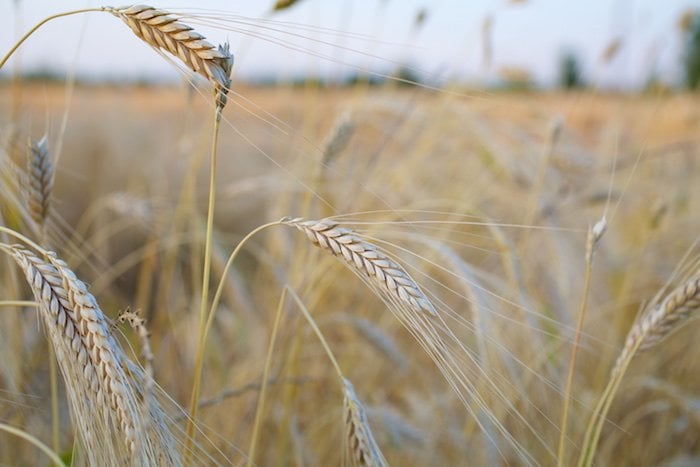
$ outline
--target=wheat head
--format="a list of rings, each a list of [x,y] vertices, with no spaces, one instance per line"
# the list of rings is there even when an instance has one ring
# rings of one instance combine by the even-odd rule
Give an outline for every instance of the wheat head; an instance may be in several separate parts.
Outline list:
[[[23,271],[37,301],[65,381],[73,419],[91,465],[116,464],[127,458],[134,462],[165,461],[171,464],[178,464],[178,457],[165,424],[159,422],[147,436],[142,436],[142,416],[139,409],[141,376],[111,334],[107,320],[93,296],[64,262],[51,253],[46,254],[43,258],[20,246],[12,246],[10,250],[14,259]],[[148,412],[156,414],[162,410],[152,404]],[[122,437],[115,437],[115,433],[120,433]],[[132,380],[133,374],[140,377]]]
[[[106,11],[123,20],[138,37],[157,50],[164,50],[181,60],[185,65],[208,80],[214,85],[217,96],[217,106],[222,110],[226,103],[226,96],[231,85],[230,77],[233,64],[233,56],[230,52],[228,44],[221,45],[217,47],[206,41],[204,36],[196,32],[189,26],[180,22],[178,18],[165,11],[144,5],[135,5],[126,7],[103,7]]]
[[[628,334],[623,350],[618,359],[614,369],[619,368],[626,359],[631,358],[631,354],[648,350],[654,347],[681,325],[690,315],[694,311],[700,308],[700,273],[696,275],[670,293],[658,304],[649,308],[634,325]]]
[[[375,440],[367,419],[365,409],[358,398],[350,381],[343,377],[344,405],[344,416],[345,430],[346,454],[352,466],[384,467],[388,465]]]
[[[364,240],[352,230],[339,226],[337,222],[329,219],[317,220],[305,220],[301,218],[283,219],[282,223],[295,227],[305,233],[311,242],[334,255],[343,259],[350,265],[367,277],[373,279],[380,289],[390,297],[408,306],[414,311],[436,315],[436,310],[431,302],[418,285],[410,276],[403,267],[391,259],[376,246]]]
[[[36,225],[43,228],[49,215],[51,195],[54,179],[54,170],[49,151],[47,138],[45,135],[42,139],[30,146],[27,174],[28,182],[28,204],[30,216]]]

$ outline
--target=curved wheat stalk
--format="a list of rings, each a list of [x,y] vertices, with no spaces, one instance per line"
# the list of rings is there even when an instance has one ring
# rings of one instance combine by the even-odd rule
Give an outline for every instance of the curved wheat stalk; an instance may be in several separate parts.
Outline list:
[[[123,20],[139,38],[157,50],[164,50],[181,60],[189,68],[214,84],[217,97],[217,106],[222,109],[226,103],[226,97],[231,84],[230,76],[233,64],[233,56],[230,52],[228,44],[221,45],[217,47],[206,41],[204,37],[166,11],[143,5],[134,5],[126,7],[104,7],[104,10]]]
[[[305,220],[301,218],[283,219],[282,223],[295,227],[305,233],[314,244],[338,257],[342,257],[346,262],[364,275],[375,280],[381,290],[391,298],[400,301],[415,311],[436,315],[436,311],[434,306],[418,285],[410,276],[403,267],[391,259],[376,246],[364,240],[352,230],[342,227],[336,222],[329,219],[317,220]]]
[[[165,462],[171,465],[180,463],[171,437],[164,423],[151,424],[152,430],[142,437],[143,418],[140,411],[139,396],[143,397],[140,388],[142,376],[124,353],[111,334],[107,320],[85,284],[77,278],[64,262],[52,254],[46,254],[43,259],[24,247],[13,246],[8,249],[17,263],[23,271],[37,301],[65,381],[73,418],[90,464],[99,465],[118,463],[126,457],[136,462]],[[162,411],[149,400],[149,413],[156,415]],[[115,430],[121,433],[121,441],[114,436]]]

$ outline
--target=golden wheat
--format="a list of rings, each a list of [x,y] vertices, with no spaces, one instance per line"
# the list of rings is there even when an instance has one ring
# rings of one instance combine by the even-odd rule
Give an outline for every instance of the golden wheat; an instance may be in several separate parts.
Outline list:
[[[343,377],[344,405],[345,438],[346,446],[346,454],[352,466],[383,467],[388,465],[375,440],[367,419],[364,407],[358,398],[350,381]]]
[[[54,176],[54,170],[49,151],[47,137],[45,137],[30,146],[27,174],[28,178],[28,206],[30,215],[36,226],[43,229],[48,218],[50,207],[51,194],[53,186]]]
[[[653,348],[682,324],[690,315],[694,311],[700,307],[700,275],[695,275],[685,283],[668,294],[662,302],[649,308],[634,325],[629,332],[623,350],[618,358],[614,371],[618,370],[624,362],[638,352],[642,352]]]
[[[418,285],[410,276],[403,267],[391,259],[376,246],[364,240],[352,230],[342,227],[336,222],[330,219],[316,220],[305,220],[301,218],[283,219],[282,223],[295,227],[305,233],[311,242],[338,257],[342,257],[346,262],[367,277],[373,278],[383,292],[387,294],[391,299],[396,299],[417,312],[425,312],[436,316],[436,311],[434,306]]]
[[[23,271],[42,312],[42,316],[64,378],[73,418],[90,464],[117,463],[126,457],[138,462],[165,460],[172,464],[179,464],[172,439],[165,424],[159,421],[146,436],[141,436],[143,419],[139,409],[138,396],[142,394],[143,377],[137,365],[130,361],[112,335],[106,318],[84,283],[77,278],[64,262],[49,252],[42,258],[24,247],[14,246],[8,248],[17,263]],[[148,417],[163,412],[153,401],[149,401]],[[114,428],[121,432],[122,441],[115,443]]]
[[[233,64],[233,56],[229,49],[228,43],[217,47],[206,41],[204,36],[196,32],[189,26],[180,22],[178,18],[165,11],[143,5],[135,5],[120,8],[104,7],[106,11],[123,20],[138,37],[157,50],[165,50],[182,61],[189,68],[214,84],[217,97],[217,106],[222,109],[226,103],[226,97],[231,84],[230,76]]]

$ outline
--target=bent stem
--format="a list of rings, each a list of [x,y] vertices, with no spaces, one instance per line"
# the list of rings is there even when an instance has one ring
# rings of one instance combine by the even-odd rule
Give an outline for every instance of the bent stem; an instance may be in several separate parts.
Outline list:
[[[98,8],[91,8],[75,10],[67,12],[56,14],[48,17],[38,23],[23,36],[15,44],[0,62],[0,70],[18,48],[37,30],[46,23],[54,19],[89,12],[99,12],[104,11],[104,8],[100,7]]]
[[[0,431],[4,431],[21,438],[27,441],[36,447],[49,457],[50,460],[57,465],[65,467],[65,464],[58,455],[47,446],[35,437],[23,431],[4,423],[0,423]]]

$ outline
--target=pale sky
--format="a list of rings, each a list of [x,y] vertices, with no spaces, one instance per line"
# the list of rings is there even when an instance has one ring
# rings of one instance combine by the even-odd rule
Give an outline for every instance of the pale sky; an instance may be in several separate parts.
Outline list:
[[[586,79],[602,85],[641,86],[653,72],[669,83],[680,80],[679,60],[682,53],[678,19],[689,8],[700,9],[700,0],[534,0],[523,2],[476,0],[300,0],[296,6],[274,15],[267,15],[274,0],[204,0],[196,2],[152,0],[149,4],[164,9],[201,15],[210,10],[220,10],[250,18],[228,24],[230,29],[210,28],[196,23],[201,20],[187,19],[214,44],[229,40],[236,59],[234,73],[242,77],[266,75],[282,79],[309,73],[336,76],[370,68],[391,72],[399,61],[410,63],[426,78],[456,76],[478,82],[491,81],[504,67],[528,69],[540,84],[556,83],[559,57],[565,50],[575,51],[581,58]],[[97,12],[57,20],[45,26],[22,46],[20,60],[24,69],[48,68],[66,71],[75,65],[79,74],[92,77],[177,78],[176,70],[136,38],[122,22],[106,13]],[[103,4],[92,0],[0,0],[0,30],[11,32],[0,35],[0,50],[4,55],[19,34],[50,14]],[[490,67],[484,66],[484,21],[491,17],[492,59]],[[604,64],[600,55],[615,38],[621,39],[620,51],[610,63]],[[416,31],[414,20],[421,9],[428,13],[422,27]]]

